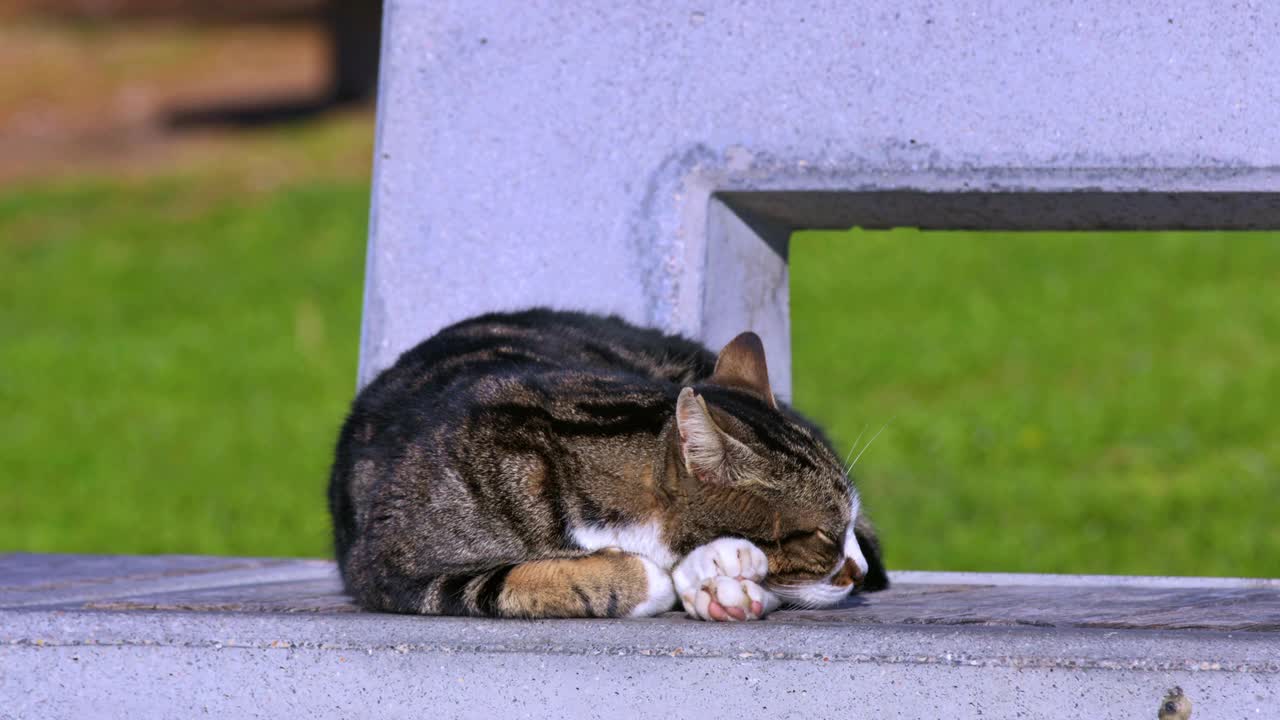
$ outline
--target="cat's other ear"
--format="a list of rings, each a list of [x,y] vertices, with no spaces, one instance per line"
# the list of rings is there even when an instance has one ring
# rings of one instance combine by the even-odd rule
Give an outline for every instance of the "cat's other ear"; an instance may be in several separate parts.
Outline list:
[[[867,572],[858,587],[859,591],[866,592],[872,592],[887,589],[890,583],[885,566],[883,562],[881,544],[877,534],[870,522],[860,513],[855,520],[854,527],[855,537],[861,551],[868,564]]]
[[[724,386],[735,387],[748,390],[760,396],[772,407],[777,408],[776,401],[770,387],[763,343],[756,333],[748,331],[738,335],[722,349],[717,359],[713,374],[708,382]]]
[[[752,456],[750,449],[724,432],[716,423],[703,398],[695,393],[692,388],[684,387],[680,393],[677,401],[676,422],[682,456],[687,470],[700,480],[721,484],[728,484],[742,479]]]

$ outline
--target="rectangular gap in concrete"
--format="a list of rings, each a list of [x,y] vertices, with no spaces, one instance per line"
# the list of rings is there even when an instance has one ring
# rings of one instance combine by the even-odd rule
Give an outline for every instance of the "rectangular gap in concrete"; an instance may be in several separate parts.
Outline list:
[[[745,328],[756,330],[764,339],[775,391],[789,397],[791,388],[789,300],[787,259],[791,233],[801,229],[886,229],[906,226],[928,230],[1104,231],[1111,230],[1280,230],[1280,193],[1238,192],[1126,192],[1078,191],[938,192],[898,190],[890,191],[725,191],[712,194],[707,214],[706,261],[694,282],[702,284],[703,294],[698,336],[711,347],[718,347]]]
[[[1273,358],[1280,354],[1280,232],[990,232],[897,230],[796,232],[788,248],[795,405],[826,426],[843,452],[864,429],[863,444],[887,422],[890,426],[858,464],[866,494],[888,534],[911,538],[897,545],[900,566],[993,571],[1262,576],[1275,573],[1262,559],[1279,553],[1265,516],[1280,455],[1270,429],[1280,423]],[[1154,536],[1163,538],[1160,553],[1144,552]]]
[[[774,390],[783,398],[792,398],[792,341],[801,348],[801,363],[808,363],[811,328],[792,336],[791,306],[798,295],[791,292],[792,233],[801,229],[884,229],[908,227],[923,230],[1033,231],[1280,231],[1280,193],[1190,192],[956,192],[879,191],[873,192],[720,192],[712,196],[708,216],[701,338],[714,348],[748,327],[764,336]],[[1217,568],[1185,567],[1156,558],[1150,566],[1096,567],[1038,554],[1031,565],[1018,548],[1027,546],[1026,538],[1010,542],[1008,557],[979,556],[973,561],[947,556],[945,546],[919,557],[896,557],[896,567],[1066,572],[1110,572],[1267,575],[1242,559],[1250,553],[1228,543],[1214,549],[1229,559]],[[822,387],[803,385],[798,395],[801,409],[815,397],[842,397],[852,404],[873,391],[857,383],[859,360],[885,351],[871,339],[862,341],[872,347],[832,349],[823,357],[835,358],[853,374],[842,378],[825,377]],[[1219,433],[1230,429],[1231,417],[1208,418],[1186,432],[1167,424],[1153,430],[1170,434],[1169,443],[1157,444],[1156,460],[1167,464],[1166,450],[1192,459],[1214,457],[1214,448],[1225,447]],[[1054,416],[1072,409],[1059,399],[1056,407],[1045,407],[1045,423],[987,442],[991,453],[1047,451],[1058,439]],[[1225,367],[1245,356],[1228,349],[1229,343],[1249,345],[1235,326],[1219,326],[1204,349],[1177,346],[1224,367],[1225,374],[1239,380],[1239,368]],[[1208,536],[1221,540],[1266,535],[1265,530],[1251,530],[1250,504],[1267,506],[1266,498],[1251,495],[1246,482],[1237,519],[1247,527],[1222,527]],[[1241,242],[1250,253],[1231,253],[1226,260],[1272,266],[1268,253],[1257,251],[1280,244],[1280,235],[1249,245],[1250,239],[1263,237],[1252,233],[1221,235],[1223,242]],[[1135,499],[1120,494],[1110,500],[1110,507],[1129,515],[1168,510],[1165,505],[1196,502],[1173,487],[1165,498],[1146,508],[1134,509]],[[1116,438],[1122,447],[1110,461],[1146,462],[1130,434]],[[859,267],[846,272],[848,284],[871,279],[884,285],[886,267]],[[1132,292],[1145,279],[1127,276],[1095,291],[1101,298],[1115,291]],[[854,323],[859,315],[882,324],[885,318],[877,314],[874,299],[866,298],[848,313]],[[1175,351],[1147,348],[1146,372],[1171,372],[1155,353]],[[1256,324],[1244,334],[1263,346],[1262,355],[1274,354],[1261,339],[1277,335]],[[1056,482],[1074,470],[1067,460],[1058,471],[1028,482]],[[1161,254],[1159,243],[1152,243],[1149,270],[1173,261]],[[1132,341],[1143,341],[1141,308],[1128,307],[1126,312],[1136,313]],[[921,472],[943,479],[955,477],[956,468],[927,468]],[[1123,382],[1110,377],[1116,393],[1133,392],[1142,382]],[[1114,250],[1128,241],[1151,242],[1132,235],[1109,235]],[[833,429],[847,443],[857,434],[836,419]],[[1206,409],[1170,407],[1167,414],[1185,417]],[[1143,532],[1121,537],[1121,543],[1142,544]],[[1094,249],[1105,272],[1105,242]],[[1233,522],[1229,512],[1210,518],[1211,523]],[[1254,295],[1260,303],[1273,295],[1259,287]],[[1213,398],[1212,393],[1188,394],[1182,387],[1183,398]],[[1017,345],[1016,332],[994,335]],[[919,232],[916,238],[961,237]],[[1222,467],[1205,467],[1200,472],[1222,475]],[[981,502],[982,497],[956,498],[957,502]],[[894,327],[895,332],[915,332],[920,328]],[[1180,522],[1175,512],[1164,519],[1171,524]],[[1153,557],[1133,547],[1133,557]],[[1230,464],[1228,457],[1201,462]],[[1168,294],[1182,301],[1186,292],[1179,294],[1170,288]],[[915,431],[901,422],[895,432]],[[1143,533],[1159,533],[1158,521]],[[978,353],[965,362],[983,364]],[[1194,377],[1194,362],[1191,369],[1176,370]],[[922,446],[915,450],[925,456],[930,448]],[[1102,532],[1103,543],[1113,540]],[[949,382],[941,372],[941,384]],[[949,311],[965,308],[951,305]]]

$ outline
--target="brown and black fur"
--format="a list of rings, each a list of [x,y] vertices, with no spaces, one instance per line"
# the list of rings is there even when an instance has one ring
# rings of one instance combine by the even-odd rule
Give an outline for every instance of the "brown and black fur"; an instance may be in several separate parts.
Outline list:
[[[615,317],[536,309],[518,313],[486,315],[455,324],[412,349],[359,393],[339,436],[329,490],[336,554],[346,589],[363,607],[390,612],[511,617],[623,616],[645,599],[645,569],[637,556],[610,550],[588,552],[574,542],[572,527],[622,525],[659,519],[672,550],[679,556],[719,536],[741,536],[756,543],[768,555],[771,575],[798,578],[827,571],[831,558],[826,537],[841,533],[839,499],[849,493],[839,460],[819,430],[764,391],[716,374],[717,356],[690,340],[631,325]],[[675,420],[677,401],[683,387],[692,387],[720,428],[752,451],[738,482],[714,482],[691,470],[684,460]],[[870,591],[888,585],[875,536],[860,515],[857,536],[870,567],[861,587]]]

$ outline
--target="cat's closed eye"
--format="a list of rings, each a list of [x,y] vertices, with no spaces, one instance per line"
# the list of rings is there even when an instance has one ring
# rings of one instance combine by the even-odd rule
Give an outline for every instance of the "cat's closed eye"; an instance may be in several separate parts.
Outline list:
[[[829,534],[824,530],[818,529],[814,531],[814,535],[817,540],[833,550],[838,548],[838,543],[834,536]]]

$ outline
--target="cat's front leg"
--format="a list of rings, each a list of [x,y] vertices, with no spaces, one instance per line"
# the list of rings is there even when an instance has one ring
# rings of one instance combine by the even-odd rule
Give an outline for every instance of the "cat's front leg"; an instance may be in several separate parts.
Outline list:
[[[743,538],[723,537],[696,548],[678,563],[672,573],[676,591],[686,612],[692,617],[705,620],[724,621],[760,619],[780,605],[779,599],[761,585],[768,571],[767,558],[759,548]]]

